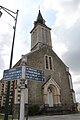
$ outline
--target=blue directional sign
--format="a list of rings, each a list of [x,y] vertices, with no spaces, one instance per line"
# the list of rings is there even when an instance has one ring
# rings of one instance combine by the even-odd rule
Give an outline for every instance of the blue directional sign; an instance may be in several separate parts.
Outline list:
[[[10,69],[4,70],[3,76],[3,80],[16,80],[21,79],[22,73],[22,67],[21,66],[19,67]]]
[[[34,69],[27,66],[26,69],[26,79],[31,80],[44,81],[44,72],[41,70]]]
[[[3,76],[3,80],[20,80],[22,77],[22,67],[20,66],[16,68],[12,68],[10,69],[4,70]],[[27,66],[26,67],[26,72],[24,74],[26,75],[26,79],[29,80],[35,80],[40,81],[44,81],[44,72],[41,70],[31,68]]]

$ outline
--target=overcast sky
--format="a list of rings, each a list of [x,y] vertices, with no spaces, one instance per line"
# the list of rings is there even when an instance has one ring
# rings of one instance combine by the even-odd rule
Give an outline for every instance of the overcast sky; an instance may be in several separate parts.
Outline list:
[[[70,69],[71,75],[72,73],[73,86],[76,93],[76,96],[77,102],[80,102],[80,0],[4,0],[0,0],[0,5],[1,5],[16,12],[18,8],[19,12],[17,26],[15,42],[14,48],[13,65],[20,59],[22,54],[25,54],[29,52],[30,51],[31,43],[31,39],[30,32],[33,27],[33,24],[37,17],[39,8],[40,8],[43,17],[46,21],[46,25],[52,29],[51,32],[52,39],[53,49],[57,54]],[[0,78],[2,78],[3,69],[4,70],[9,68],[10,56],[11,46],[13,34],[14,19],[2,10],[1,10],[3,13],[2,17],[0,19]]]

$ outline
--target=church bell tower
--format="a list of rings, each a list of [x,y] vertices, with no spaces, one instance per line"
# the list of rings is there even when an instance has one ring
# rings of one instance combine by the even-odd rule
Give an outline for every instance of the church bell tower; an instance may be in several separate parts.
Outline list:
[[[31,32],[31,51],[34,50],[38,49],[44,45],[46,45],[52,48],[51,37],[51,33],[50,32],[51,28],[47,27],[45,23],[45,21],[42,16],[40,10],[39,11],[37,19],[34,23],[34,27],[31,31],[30,34]]]

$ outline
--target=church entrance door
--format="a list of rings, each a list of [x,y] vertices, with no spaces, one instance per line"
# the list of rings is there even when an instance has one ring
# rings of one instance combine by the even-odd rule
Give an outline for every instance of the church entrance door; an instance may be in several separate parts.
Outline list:
[[[49,107],[53,107],[53,95],[51,90],[49,88],[48,91],[48,101]]]

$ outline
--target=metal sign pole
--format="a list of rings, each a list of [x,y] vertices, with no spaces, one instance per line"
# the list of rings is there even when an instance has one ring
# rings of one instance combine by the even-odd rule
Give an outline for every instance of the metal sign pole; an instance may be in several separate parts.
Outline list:
[[[21,86],[21,94],[20,107],[20,120],[24,120],[25,119],[24,115],[25,109],[25,94],[24,96],[25,90],[25,66],[22,66],[22,73]]]
[[[20,120],[25,120],[25,87],[26,73],[26,63],[27,61],[25,57],[26,56],[22,56],[22,63],[21,61],[22,69],[22,73],[21,86],[21,94],[20,107]]]

